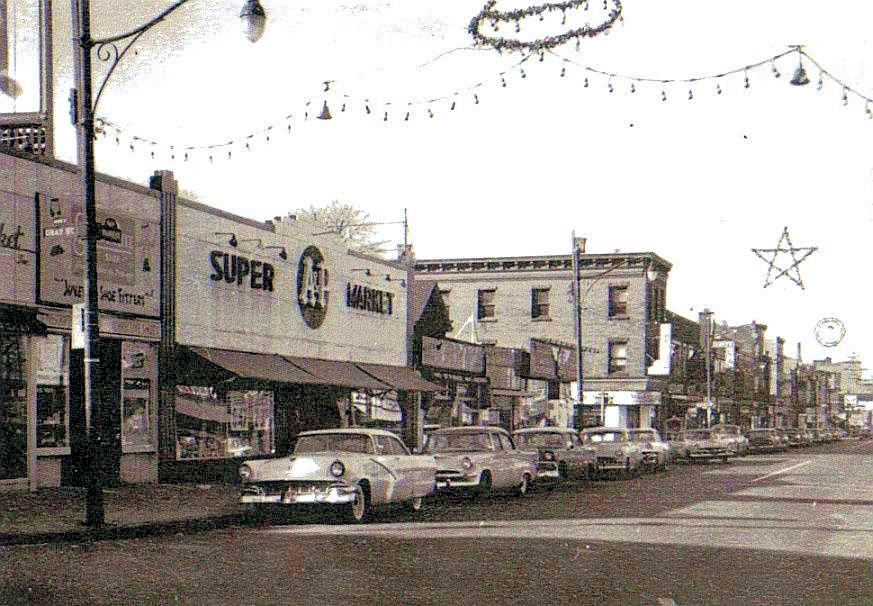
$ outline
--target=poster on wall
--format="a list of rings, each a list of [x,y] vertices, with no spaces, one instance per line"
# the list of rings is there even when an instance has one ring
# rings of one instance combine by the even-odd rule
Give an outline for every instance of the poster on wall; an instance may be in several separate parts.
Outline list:
[[[99,239],[97,244],[98,304],[100,309],[154,317],[159,317],[160,259],[160,224],[155,221],[98,207],[97,212]],[[39,296],[41,302],[67,304],[82,302],[84,298],[83,280],[85,236],[85,223],[81,202],[41,193],[39,197],[39,251],[40,255]]]
[[[122,443],[124,450],[128,452],[154,450],[156,443],[155,420],[157,354],[155,344],[124,341],[122,345],[121,367],[122,383]]]

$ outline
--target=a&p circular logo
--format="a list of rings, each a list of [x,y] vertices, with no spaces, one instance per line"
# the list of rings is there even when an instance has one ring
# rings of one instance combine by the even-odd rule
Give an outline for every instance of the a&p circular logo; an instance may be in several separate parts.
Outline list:
[[[314,329],[319,328],[324,321],[327,311],[329,296],[329,272],[324,266],[324,257],[316,246],[308,246],[303,252],[298,263],[297,282],[297,298],[302,317],[307,326]]]
[[[815,337],[820,344],[826,347],[833,347],[840,343],[845,336],[846,330],[842,322],[836,318],[824,318],[817,323],[815,329]]]

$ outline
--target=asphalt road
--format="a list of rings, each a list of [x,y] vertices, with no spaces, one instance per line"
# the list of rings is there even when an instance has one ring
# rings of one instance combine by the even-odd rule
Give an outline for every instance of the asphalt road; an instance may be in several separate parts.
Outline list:
[[[432,498],[417,517],[399,510],[380,512],[370,525],[339,526],[324,518],[280,520],[265,527],[238,527],[208,533],[80,545],[7,547],[0,562],[0,604],[548,604],[686,605],[691,604],[873,604],[873,441],[847,441],[779,454],[750,456],[727,464],[676,465],[668,472],[627,480],[596,481],[539,490],[527,497],[500,496],[484,499]]]

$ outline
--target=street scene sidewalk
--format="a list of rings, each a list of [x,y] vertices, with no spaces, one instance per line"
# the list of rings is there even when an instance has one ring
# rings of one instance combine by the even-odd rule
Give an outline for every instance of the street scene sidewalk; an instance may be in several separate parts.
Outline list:
[[[148,535],[203,530],[239,523],[242,517],[238,501],[238,486],[227,484],[140,484],[104,488],[105,525],[96,531],[83,525],[86,513],[86,492],[84,488],[60,488],[42,489],[35,492],[0,493],[0,545],[95,540],[117,538],[130,538]]]

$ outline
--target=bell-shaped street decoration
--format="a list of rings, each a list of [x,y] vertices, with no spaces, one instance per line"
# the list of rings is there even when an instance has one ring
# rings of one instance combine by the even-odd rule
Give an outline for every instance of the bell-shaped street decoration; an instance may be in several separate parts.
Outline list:
[[[792,85],[799,86],[805,85],[809,83],[809,80],[806,73],[804,68],[801,63],[795,71],[793,76],[790,82]]]
[[[323,120],[328,120],[332,119],[330,111],[326,101],[325,100],[321,113],[317,117],[318,119]]]

